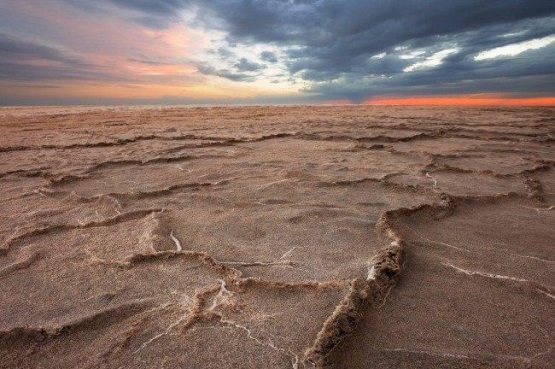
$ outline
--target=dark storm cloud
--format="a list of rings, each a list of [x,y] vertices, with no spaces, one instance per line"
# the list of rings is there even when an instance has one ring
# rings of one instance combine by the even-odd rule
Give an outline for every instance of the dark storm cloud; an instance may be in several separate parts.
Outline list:
[[[267,62],[272,63],[276,63],[278,60],[276,56],[273,52],[267,51],[263,51],[260,55],[260,59]]]
[[[26,42],[2,33],[0,33],[0,60],[4,61],[11,60],[15,61],[18,60],[43,59],[66,63],[69,62],[73,62],[71,59],[63,55],[59,50],[30,42]]]
[[[530,51],[527,57],[508,59],[493,59],[477,62],[469,58],[447,58],[444,63],[436,68],[424,70],[417,73],[399,73],[386,76],[373,78],[369,81],[361,80],[360,75],[355,73],[347,74],[338,80],[316,83],[306,89],[306,92],[316,93],[333,98],[347,98],[357,102],[362,101],[369,97],[383,95],[429,95],[478,93],[493,93],[500,92],[516,94],[520,96],[539,94],[553,94],[555,83],[555,68],[551,58],[555,53],[555,45],[534,51]]]
[[[0,80],[23,81],[60,80],[78,80],[86,78],[95,79],[108,79],[109,77],[103,73],[94,70],[94,67],[79,59],[68,55],[57,49],[22,40],[0,33]]]
[[[207,9],[202,16],[211,27],[217,27],[227,32],[230,42],[274,43],[283,46],[298,46],[295,51],[289,52],[292,58],[309,58],[324,61],[332,67],[336,64],[348,66],[351,59],[380,52],[393,46],[412,40],[445,35],[452,35],[498,24],[504,24],[552,14],[555,10],[555,4],[551,1],[501,0],[493,0],[485,2],[481,0],[458,0],[450,1],[428,0],[398,0],[386,1],[378,0],[340,1],[336,0],[322,1],[280,1],[276,0],[262,1],[215,0],[202,2]],[[206,13],[213,16],[207,18]]]
[[[477,62],[472,57],[484,50],[555,34],[555,2],[550,0],[455,0],[451,1],[439,0],[327,0],[207,0],[203,1],[187,0],[109,0],[119,5],[169,19],[179,10],[193,5],[199,10],[197,21],[209,29],[217,29],[225,32],[227,42],[231,45],[269,44],[282,48],[285,56],[283,61],[291,74],[309,82],[309,91],[336,98],[344,96],[357,98],[386,91],[401,94],[405,91],[428,93],[433,89],[452,84],[467,92],[482,92],[488,85],[482,81],[495,79],[495,85],[505,91],[520,89],[524,86],[532,91],[536,83],[525,83],[526,77],[543,73],[550,81],[554,72],[550,59],[555,59],[553,48],[549,47],[544,52],[532,53],[529,57]],[[449,48],[457,49],[438,66],[409,73],[403,72],[409,65],[423,61],[434,53]],[[235,63],[237,73],[229,72],[229,79],[242,80],[242,72],[259,70],[253,61]],[[278,62],[273,53],[265,52],[260,55],[261,60],[273,63]],[[399,57],[418,49],[422,53],[410,60]],[[370,76],[383,76],[382,80],[371,80]],[[371,56],[386,52],[380,59]],[[511,81],[518,78],[518,88]],[[363,79],[368,85],[360,84]]]
[[[235,81],[254,81],[258,78],[267,78],[263,72],[277,66],[288,72],[288,77],[304,83],[306,91],[323,99],[349,98],[357,102],[370,96],[387,94],[402,95],[445,93],[501,92],[524,94],[555,94],[555,44],[536,50],[527,51],[517,56],[483,60],[474,60],[477,54],[486,50],[548,36],[555,35],[555,1],[551,0],[245,0],[100,0],[93,2],[85,0],[55,0],[102,19],[103,13],[109,13],[154,29],[162,29],[182,20],[181,14],[193,14],[186,19],[194,26],[224,32],[224,45],[218,43],[211,55],[212,60],[196,60],[194,64],[201,74],[218,76]],[[105,74],[57,49],[20,41],[0,34],[0,77],[28,81],[64,78],[106,78]],[[242,54],[237,50],[254,47],[258,50],[279,50],[279,59],[272,51],[264,51],[251,59],[239,59]],[[443,50],[452,50],[435,64],[429,64]],[[34,59],[49,61],[46,67],[33,64]],[[142,63],[164,63],[155,59],[143,58]]]
[[[259,63],[254,62],[249,60],[245,58],[241,58],[234,66],[240,71],[245,72],[254,72],[266,68],[266,65]]]

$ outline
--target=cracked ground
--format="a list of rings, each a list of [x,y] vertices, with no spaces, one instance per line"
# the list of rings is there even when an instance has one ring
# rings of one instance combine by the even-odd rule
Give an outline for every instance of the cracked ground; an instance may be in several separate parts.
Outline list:
[[[0,368],[453,368],[552,368],[555,360],[553,349],[555,282],[555,110],[551,108],[464,108],[350,107],[259,107],[138,109],[126,108],[1,108],[0,114]]]

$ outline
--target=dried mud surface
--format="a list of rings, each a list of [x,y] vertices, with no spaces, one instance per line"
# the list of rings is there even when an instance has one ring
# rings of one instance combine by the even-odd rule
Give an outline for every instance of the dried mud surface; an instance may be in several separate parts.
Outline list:
[[[0,368],[524,368],[552,368],[555,361],[554,344],[555,252],[555,108],[238,107],[234,108],[102,109],[19,108],[0,111]]]

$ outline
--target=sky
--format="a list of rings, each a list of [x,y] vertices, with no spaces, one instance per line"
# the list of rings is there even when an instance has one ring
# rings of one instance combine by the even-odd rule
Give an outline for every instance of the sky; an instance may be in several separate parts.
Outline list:
[[[0,0],[0,105],[135,104],[435,104],[462,104],[555,105],[555,0],[180,0]]]

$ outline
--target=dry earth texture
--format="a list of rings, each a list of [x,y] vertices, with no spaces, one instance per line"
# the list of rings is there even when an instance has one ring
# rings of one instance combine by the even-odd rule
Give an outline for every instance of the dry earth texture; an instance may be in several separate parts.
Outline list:
[[[0,109],[0,368],[351,368],[554,368],[555,229],[555,108],[238,107],[230,108],[114,109]]]

